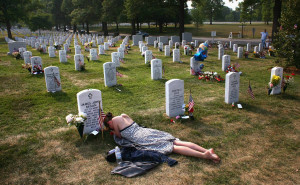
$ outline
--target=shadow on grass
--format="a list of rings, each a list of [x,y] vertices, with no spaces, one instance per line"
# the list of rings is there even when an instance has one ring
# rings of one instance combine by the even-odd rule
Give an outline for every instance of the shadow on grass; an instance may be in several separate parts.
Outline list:
[[[243,107],[246,111],[250,111],[254,113],[256,113],[264,115],[272,116],[275,114],[269,110],[264,109],[258,106],[248,104],[243,102],[238,102],[243,105]]]
[[[69,96],[68,95],[68,94],[62,91],[58,91],[60,92],[51,93],[53,92],[48,92],[47,95],[52,97],[53,98],[57,101],[62,102],[70,102],[72,98]]]
[[[129,71],[129,69],[124,67],[120,67],[116,68],[119,69],[121,71]]]

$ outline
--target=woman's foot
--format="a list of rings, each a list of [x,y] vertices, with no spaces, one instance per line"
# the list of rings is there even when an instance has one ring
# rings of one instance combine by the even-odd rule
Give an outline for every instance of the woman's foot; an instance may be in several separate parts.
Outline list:
[[[215,153],[213,149],[214,148],[212,148],[208,150],[211,154],[213,157],[212,161],[215,163],[219,163],[221,159],[220,159],[218,155],[216,154]]]

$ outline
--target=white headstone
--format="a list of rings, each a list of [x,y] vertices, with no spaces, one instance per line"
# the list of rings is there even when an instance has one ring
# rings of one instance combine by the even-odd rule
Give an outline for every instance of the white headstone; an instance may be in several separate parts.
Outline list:
[[[230,57],[230,55],[223,55],[222,60],[222,71],[226,71],[231,62]]]
[[[145,64],[148,64],[152,59],[152,51],[150,50],[146,50],[145,53]]]
[[[189,55],[189,51],[190,49],[189,45],[184,45],[184,55]]]
[[[49,66],[44,69],[45,79],[46,83],[46,87],[48,92],[52,92],[61,91],[61,81],[60,77],[59,68],[55,66]]]
[[[186,42],[192,42],[192,33],[188,32],[184,32],[183,34],[182,32],[182,40],[186,40]]]
[[[20,48],[22,47],[26,49],[26,42],[22,42],[18,41],[16,42],[12,41],[14,42],[9,42],[8,44],[9,50],[9,54],[11,54],[16,51],[19,51],[19,47]]]
[[[162,53],[163,49],[163,44],[164,43],[160,42],[158,44],[158,51],[161,51]]]
[[[133,44],[134,46],[138,46],[139,42],[139,41],[143,41],[143,36],[141,35],[135,35],[131,36],[133,37]]]
[[[247,43],[247,51],[250,52],[251,50],[251,44],[249,43]]]
[[[169,40],[169,48],[172,48],[173,47],[173,43],[175,43],[171,40]]]
[[[55,52],[55,48],[53,46],[49,46],[48,49],[49,57],[56,57]]]
[[[81,54],[75,54],[74,57],[75,66],[75,70],[80,71],[82,70],[82,66],[84,66],[84,56]]]
[[[166,56],[170,56],[170,46],[169,45],[165,45],[165,51],[164,49],[165,53],[164,51],[165,55]]]
[[[196,73],[200,72],[201,68],[200,70],[200,65],[199,61],[197,61],[193,58],[195,57],[191,57],[190,60],[190,68],[191,66],[190,74],[193,75],[192,72],[192,70]]]
[[[96,89],[87,89],[89,90],[84,90],[77,93],[77,97],[78,111],[82,112],[87,114],[87,118],[84,122],[84,125],[83,134],[89,134],[94,131],[99,131],[100,129],[99,120],[98,122],[99,114],[99,110],[100,106],[102,111],[103,110],[102,103],[102,98],[101,91]]]
[[[180,57],[180,49],[173,49],[173,62],[181,62]]]
[[[221,60],[224,54],[224,48],[223,47],[219,47],[218,52],[218,60]]]
[[[41,73],[41,72],[43,69],[42,65],[42,61],[41,57],[37,56],[33,57],[31,57],[31,65],[32,67],[31,74],[34,74]]]
[[[24,58],[23,54],[26,50],[26,48],[22,47],[18,49],[19,52],[22,58]]]
[[[64,50],[59,50],[59,59],[61,63],[63,62],[67,62],[67,58],[66,51]]]
[[[69,46],[66,42],[64,45],[64,49],[66,52],[67,53],[69,49]]]
[[[93,48],[94,49],[90,49],[90,60],[93,61],[98,60],[97,49]]]
[[[237,59],[238,58],[242,58],[243,56],[243,47],[238,47]]]
[[[122,48],[118,48],[119,56],[121,59],[124,59],[124,50]]]
[[[165,45],[169,44],[168,43],[168,36],[159,36],[158,39],[158,41],[163,43]]]
[[[158,46],[158,41],[156,39],[154,42],[154,48],[157,48]]]
[[[75,54],[81,54],[81,46],[79,45],[75,45]]]
[[[235,44],[233,46],[233,52],[235,52],[236,54],[238,47],[238,46],[239,45]]]
[[[180,42],[180,37],[178,36],[171,36],[171,41],[172,39],[173,43]]]
[[[149,36],[147,40],[147,45],[154,45],[154,41],[158,38],[157,37],[151,36]]]
[[[259,46],[255,46],[254,49],[255,54],[256,53],[259,52],[258,47]]]
[[[183,48],[187,43],[187,41],[186,40],[182,40],[182,43],[181,44]]]
[[[235,103],[239,101],[239,92],[240,74],[237,72],[230,72],[226,74],[225,85],[225,103],[230,104],[234,102]]]
[[[258,49],[260,53],[263,49],[262,46],[262,43],[259,43]]]
[[[116,86],[115,85],[117,84],[116,69],[115,63],[111,62],[107,62],[103,64],[104,76],[104,82],[106,87]]]
[[[151,79],[153,80],[157,80],[162,79],[162,60],[160,59],[155,59],[151,60]]]
[[[106,42],[104,42],[104,48],[105,52],[107,50],[109,50],[109,44]]]
[[[30,51],[25,51],[23,54],[23,56],[25,64],[30,64],[31,62],[30,58],[32,57],[32,52]]]
[[[111,55],[112,62],[116,64],[115,65],[116,67],[120,67],[120,61],[119,52],[112,52]]]
[[[281,86],[283,75],[283,68],[281,67],[274,67],[273,69],[272,67],[271,74],[270,82],[272,79],[273,75],[279,76],[281,79],[278,85],[272,88],[272,90],[270,94],[272,95],[276,94],[280,94],[281,92]]]
[[[143,54],[146,50],[148,50],[148,47],[146,46],[142,46],[141,50]]]
[[[232,41],[229,41],[229,48],[232,48]]]
[[[165,84],[166,105],[166,113],[169,117],[173,117],[184,114],[183,113],[182,106],[184,103],[184,81],[182,80],[177,79],[174,79],[167,81]]]
[[[104,55],[105,53],[104,46],[103,45],[99,45],[98,47],[99,53],[99,55]]]

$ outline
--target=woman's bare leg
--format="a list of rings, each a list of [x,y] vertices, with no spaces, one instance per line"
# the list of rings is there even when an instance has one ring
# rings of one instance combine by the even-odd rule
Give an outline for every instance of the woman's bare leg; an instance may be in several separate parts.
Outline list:
[[[183,155],[188,156],[196,157],[206,159],[216,160],[218,159],[209,152],[210,151],[205,151],[204,153],[197,151],[185,146],[182,146],[174,145],[173,152],[179,154]]]
[[[178,140],[174,140],[174,145],[183,146],[185,146],[197,151],[203,152],[203,153],[207,151],[208,151],[208,150],[194,143],[190,142],[182,141]]]

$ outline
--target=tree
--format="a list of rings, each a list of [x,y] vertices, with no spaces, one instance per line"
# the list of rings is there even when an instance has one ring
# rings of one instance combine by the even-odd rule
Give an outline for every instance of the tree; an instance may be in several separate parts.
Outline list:
[[[26,20],[28,17],[28,13],[30,8],[31,0],[1,0],[0,3],[0,23],[4,23],[6,26],[8,37],[12,39],[11,29],[11,25],[13,22],[17,22],[20,20]]]
[[[50,19],[50,14],[46,14],[41,12],[40,13],[32,15],[29,19],[28,23],[29,29],[33,31],[40,30],[51,30],[53,24],[52,23]]]
[[[122,11],[124,8],[124,0],[104,0],[102,3],[102,20],[106,22],[115,22],[116,24],[116,29],[117,33],[119,31],[118,27],[119,21],[122,15],[120,14],[124,13]]]
[[[240,4],[241,16],[241,20],[242,22],[249,21],[251,25],[255,11],[255,7],[256,9],[260,3],[260,1],[254,0],[245,0],[241,3]]]
[[[203,8],[204,12],[204,13],[209,20],[210,21],[210,25],[212,25],[213,20],[218,17],[219,13],[220,13],[222,8],[224,4],[225,3],[221,0],[206,0],[202,1],[202,3]]]
[[[124,5],[126,13],[128,19],[131,20],[132,31],[131,34],[134,35],[136,34],[135,25],[136,22],[138,22],[138,18],[141,13],[140,8],[143,4],[143,1],[141,0],[125,0]]]
[[[198,29],[200,23],[201,25],[203,22],[204,14],[203,16],[202,5],[201,7],[198,3],[194,2],[192,3],[192,7],[195,7],[191,10],[191,14],[193,22],[197,23],[196,24],[196,28]]]
[[[299,29],[300,21],[300,11],[299,13],[300,5],[300,0],[286,0],[284,5],[285,7],[282,13],[282,16],[279,22],[281,24],[281,28],[277,34],[274,35],[276,35],[276,39],[274,42],[274,46],[279,57],[285,59],[287,67],[288,66],[295,66],[300,69],[300,27]]]
[[[280,28],[279,18],[280,20],[281,14],[282,0],[274,0],[275,2],[274,1],[273,15],[273,19],[272,34],[272,40],[273,40],[277,39],[274,37],[275,33],[279,32],[278,31],[279,26]],[[295,0],[297,1],[299,0]]]
[[[267,24],[269,24],[269,21],[271,21],[272,15],[273,1],[271,0],[264,0],[262,4],[262,20]]]

